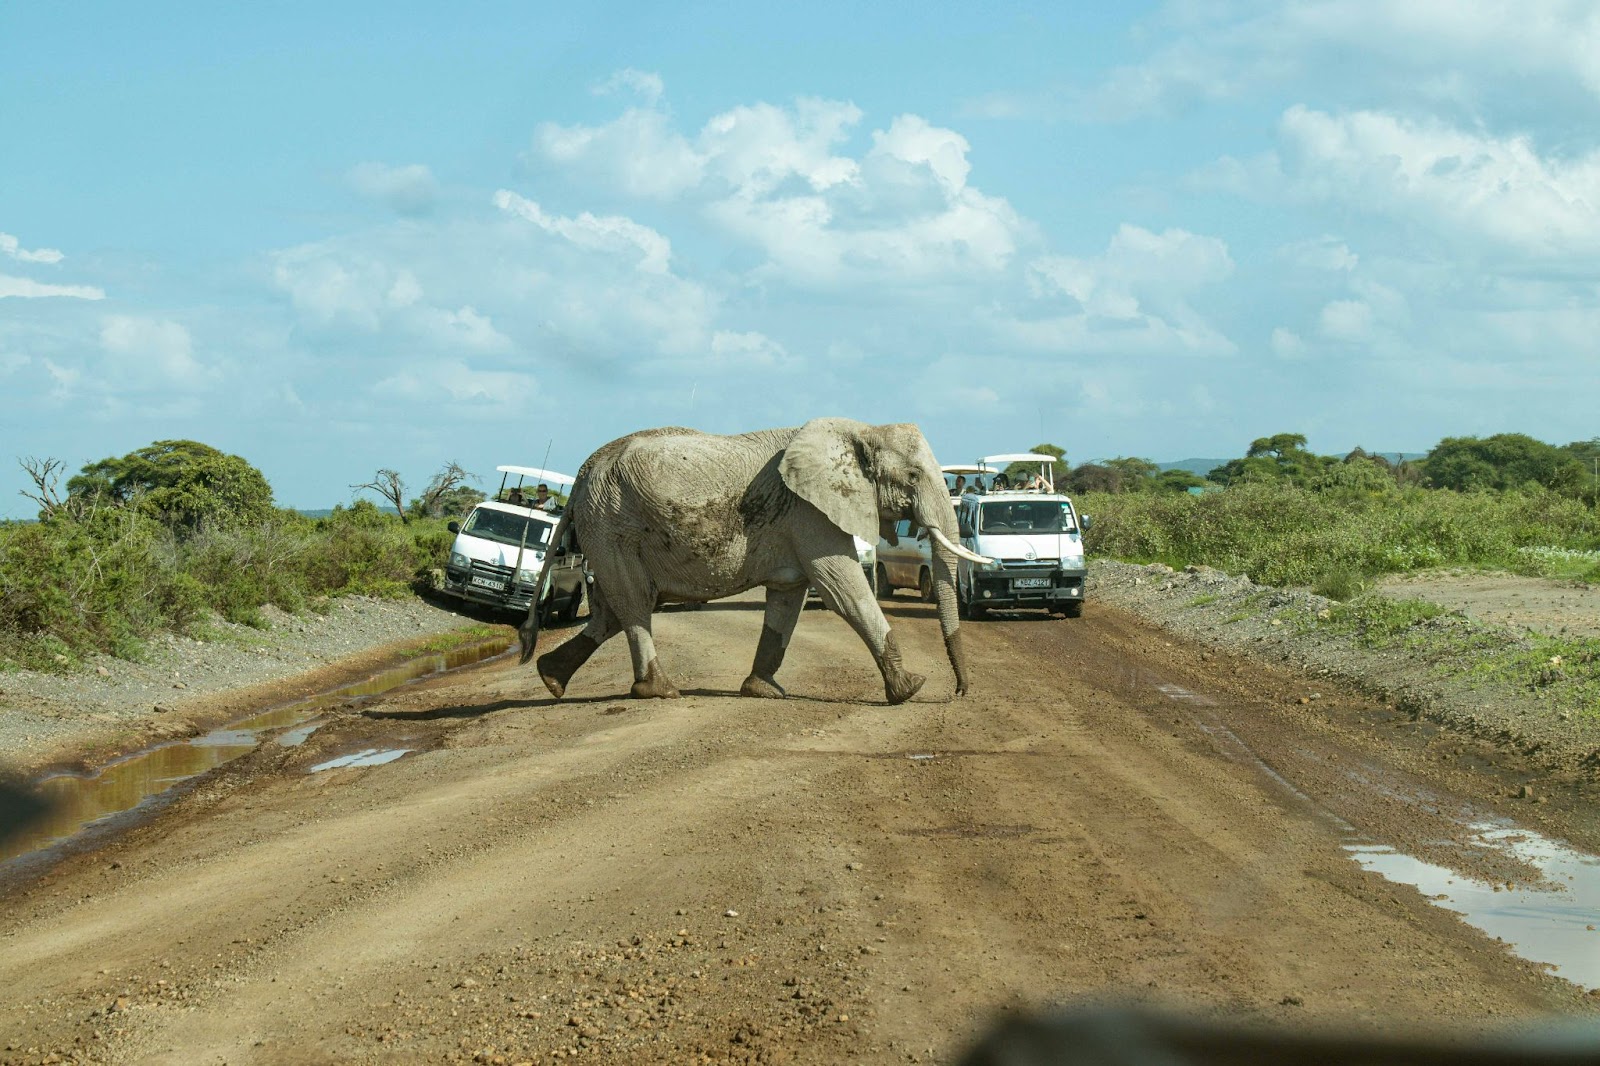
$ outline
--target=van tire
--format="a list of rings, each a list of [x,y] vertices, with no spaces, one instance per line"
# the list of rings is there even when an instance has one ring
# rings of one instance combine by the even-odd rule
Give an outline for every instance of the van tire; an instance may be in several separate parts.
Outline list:
[[[875,571],[876,579],[875,595],[881,600],[888,600],[892,598],[894,589],[890,582],[885,568],[882,564],[878,564]]]
[[[921,600],[925,603],[935,603],[937,599],[930,572],[926,568],[919,571],[918,587]]]

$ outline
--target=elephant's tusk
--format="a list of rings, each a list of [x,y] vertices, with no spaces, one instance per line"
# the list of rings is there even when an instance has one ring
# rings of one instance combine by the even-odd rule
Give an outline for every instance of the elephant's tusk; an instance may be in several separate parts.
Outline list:
[[[994,560],[975,553],[951,541],[936,527],[931,527],[929,531],[933,537],[943,548],[968,561],[982,565],[993,563]]]

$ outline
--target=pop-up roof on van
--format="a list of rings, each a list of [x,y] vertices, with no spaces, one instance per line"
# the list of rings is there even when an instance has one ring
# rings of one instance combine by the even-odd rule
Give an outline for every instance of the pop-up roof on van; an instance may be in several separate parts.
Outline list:
[[[508,476],[503,478],[502,485],[509,479],[509,475],[519,475],[518,486],[527,480],[536,484],[542,482],[551,485],[571,486],[575,480],[572,476],[555,471],[514,465],[502,465],[497,467],[497,471]]]

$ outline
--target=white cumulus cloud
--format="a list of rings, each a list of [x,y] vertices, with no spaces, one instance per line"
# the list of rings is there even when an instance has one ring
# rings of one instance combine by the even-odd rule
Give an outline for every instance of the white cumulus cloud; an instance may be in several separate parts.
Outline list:
[[[755,248],[766,258],[755,273],[761,279],[817,288],[856,285],[869,281],[913,285],[1005,270],[1032,232],[1003,198],[987,195],[968,184],[970,146],[964,136],[914,115],[897,115],[886,128],[871,131],[869,148],[855,156],[846,150],[864,116],[859,108],[847,102],[803,96],[786,107],[763,102],[731,108],[712,117],[693,136],[678,132],[665,109],[635,107],[603,126],[542,127],[535,148],[542,161],[636,197],[686,201],[728,235]]]
[[[62,285],[41,283],[28,278],[0,274],[0,299],[11,297],[30,299],[35,298],[64,297],[97,301],[105,298],[105,291],[97,286],[77,285]]]
[[[433,207],[438,191],[437,182],[428,166],[420,164],[393,166],[377,162],[363,162],[352,168],[347,177],[351,185],[361,195],[385,204],[399,214],[412,215],[425,213]]]
[[[35,262],[51,264],[60,262],[64,257],[60,251],[52,248],[44,248],[29,250],[22,247],[18,238],[8,233],[0,232],[0,252],[13,259],[24,262]]]
[[[575,219],[549,215],[535,202],[503,189],[494,193],[494,204],[502,210],[533,223],[541,229],[561,237],[579,247],[593,251],[625,254],[636,257],[638,269],[648,273],[663,274],[668,272],[671,255],[671,242],[654,230],[622,217],[598,217],[585,211]]]
[[[1017,340],[1034,347],[1075,352],[1099,351],[1124,355],[1231,355],[1236,347],[1191,305],[1193,290],[1228,279],[1235,266],[1222,240],[1174,228],[1158,233],[1125,223],[1111,239],[1104,254],[1093,258],[1042,256],[1030,263],[1029,280],[1035,297],[1046,305],[1066,303],[1065,313],[1010,321],[1008,330]]]
[[[177,387],[201,385],[211,375],[194,359],[191,335],[186,327],[174,321],[125,315],[112,315],[105,320],[100,331],[101,346],[122,375],[131,378],[153,379]]]
[[[1444,238],[1488,239],[1510,250],[1536,257],[1592,256],[1600,241],[1600,150],[1564,159],[1542,157],[1526,136],[1497,137],[1456,129],[1437,122],[1408,120],[1373,110],[1334,115],[1297,105],[1286,112],[1281,123],[1287,179],[1299,195],[1338,202],[1352,209],[1418,220]]]

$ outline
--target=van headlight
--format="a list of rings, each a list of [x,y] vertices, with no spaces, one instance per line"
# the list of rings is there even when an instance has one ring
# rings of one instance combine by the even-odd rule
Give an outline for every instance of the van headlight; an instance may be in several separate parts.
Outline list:
[[[537,582],[539,574],[538,569],[520,569],[516,571],[515,579],[518,583],[527,584],[533,584]]]
[[[470,560],[462,553],[452,551],[449,555],[449,566],[453,568],[466,570],[470,568]]]
[[[984,571],[999,571],[1003,569],[1003,563],[997,559],[990,559],[979,568]]]

